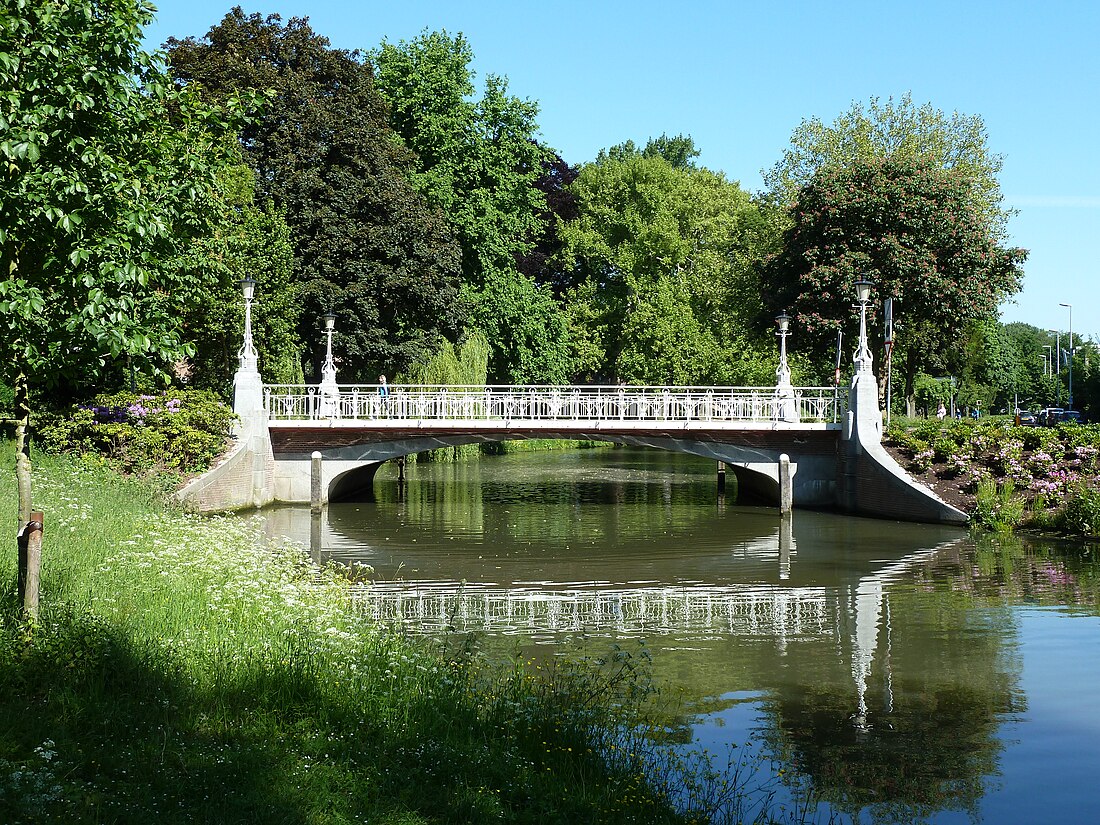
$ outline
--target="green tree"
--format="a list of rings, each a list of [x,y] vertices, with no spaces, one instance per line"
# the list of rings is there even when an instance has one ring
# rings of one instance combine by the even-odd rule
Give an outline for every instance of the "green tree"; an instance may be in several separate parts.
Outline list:
[[[442,336],[455,336],[461,325],[458,296],[460,251],[444,216],[413,189],[405,178],[413,159],[389,127],[386,105],[374,87],[371,70],[356,53],[333,49],[299,17],[283,25],[280,16],[245,15],[238,6],[201,40],[168,41],[171,70],[181,83],[198,86],[217,99],[245,88],[270,93],[264,114],[240,133],[246,160],[256,173],[257,197],[264,203],[269,197],[287,216],[302,284],[300,340],[315,341],[321,314],[331,310],[339,314],[335,347],[343,380],[373,380],[380,370],[392,374],[436,349]],[[313,372],[319,372],[321,349],[313,354]]]
[[[484,332],[490,344],[488,375],[493,383],[538,384],[567,384],[572,376],[573,367],[570,351],[568,320],[548,287],[536,285],[530,278],[517,274],[492,274],[482,288],[465,292],[470,304],[470,325]]]
[[[294,265],[290,231],[283,213],[270,201],[261,207],[254,201],[254,175],[247,166],[237,163],[224,169],[219,221],[209,236],[197,238],[182,260],[182,265],[200,274],[187,298],[183,322],[186,338],[194,344],[195,353],[181,368],[193,386],[215,390],[228,398],[233,374],[239,365],[237,355],[243,324],[243,309],[238,283],[247,276],[257,281],[253,312],[253,333],[264,381],[279,384],[300,384],[304,380],[302,372],[303,346],[297,333],[301,312],[301,285],[294,280]]]
[[[769,225],[747,193],[720,175],[704,169],[678,168],[663,157],[617,147],[582,169],[572,188],[578,202],[578,218],[562,225],[562,267],[576,286],[568,293],[577,354],[592,378],[619,378],[632,381],[653,380],[658,376],[689,382],[742,382],[758,371],[742,357],[761,348],[747,331],[760,313],[759,288],[753,264],[769,243]],[[693,357],[685,360],[680,334],[689,334]]]
[[[967,184],[978,214],[989,220],[991,232],[1003,241],[1010,212],[1004,209],[997,177],[1003,165],[1003,157],[990,151],[986,129],[982,117],[955,112],[948,116],[928,103],[917,107],[907,92],[900,100],[872,98],[868,106],[855,102],[828,127],[817,117],[804,120],[792,135],[791,144],[782,158],[763,176],[772,196],[780,203],[789,206],[795,202],[801,190],[823,171],[848,167],[859,162],[887,159],[921,161],[956,172]]]
[[[26,524],[30,514],[31,466],[25,447],[32,387],[48,386],[67,376],[96,376],[124,359],[156,369],[190,353],[180,330],[180,296],[187,290],[187,274],[173,264],[187,239],[207,232],[213,213],[221,131],[228,127],[224,113],[200,105],[192,93],[174,87],[156,61],[140,49],[142,29],[152,18],[152,7],[141,0],[42,0],[5,4],[0,11],[0,155],[4,166],[0,196],[0,322],[0,378],[16,389],[20,521]]]
[[[922,160],[889,159],[857,162],[849,166],[823,169],[801,190],[792,214],[793,224],[784,237],[783,249],[766,263],[763,280],[765,303],[773,310],[788,308],[796,317],[806,349],[822,362],[831,357],[839,327],[852,328],[854,281],[866,277],[874,283],[873,299],[896,298],[894,359],[904,378],[904,391],[910,414],[914,412],[914,381],[918,373],[942,371],[947,355],[958,351],[968,323],[995,317],[999,303],[1020,289],[1025,250],[1004,248],[971,198],[970,184],[964,176]],[[882,329],[873,326],[870,335],[882,352]]]
[[[506,78],[487,74],[480,99],[475,99],[475,76],[470,67],[473,55],[469,42],[460,34],[453,37],[442,31],[425,32],[410,42],[384,43],[370,55],[377,69],[377,88],[390,107],[390,123],[416,157],[411,178],[416,189],[447,216],[462,246],[465,281],[480,289],[492,273],[515,273],[515,259],[526,254],[542,232],[546,198],[536,185],[554,154],[538,144],[537,103],[510,95]]]
[[[549,282],[545,259],[557,249],[551,232],[556,216],[547,196],[571,173],[554,153],[541,146],[537,138],[537,103],[510,95],[506,78],[488,74],[480,99],[475,97],[475,76],[470,67],[473,52],[466,38],[442,32],[425,32],[410,42],[384,43],[372,53],[379,90],[390,106],[390,123],[416,157],[411,178],[416,189],[445,214],[462,248],[464,281],[462,305],[469,308],[469,323],[486,332],[491,350],[488,375],[493,382],[536,383],[565,381],[571,373],[566,316],[551,292],[537,285],[534,278]],[[569,207],[559,197],[554,206]]]

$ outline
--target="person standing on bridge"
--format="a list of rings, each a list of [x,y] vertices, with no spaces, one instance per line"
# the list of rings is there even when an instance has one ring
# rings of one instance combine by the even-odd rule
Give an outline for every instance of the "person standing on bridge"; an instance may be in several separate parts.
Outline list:
[[[388,397],[389,393],[386,376],[384,375],[380,375],[378,380],[379,380],[378,394],[383,401]]]

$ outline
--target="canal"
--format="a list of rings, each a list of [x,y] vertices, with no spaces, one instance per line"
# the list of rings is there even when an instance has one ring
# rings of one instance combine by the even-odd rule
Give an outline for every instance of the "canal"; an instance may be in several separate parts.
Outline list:
[[[742,765],[751,805],[793,806],[808,790],[815,800],[814,819],[866,822],[1005,823],[1100,821],[1100,701],[1100,561],[1083,545],[971,535],[958,529],[798,511],[784,519],[774,510],[717,500],[714,462],[656,451],[608,449],[513,454],[467,462],[410,464],[403,485],[389,465],[378,473],[371,502],[334,504],[315,521],[305,506],[264,510],[268,532],[309,545],[316,560],[354,567],[371,584],[356,588],[356,604],[364,615],[419,633],[475,635],[488,655],[600,657],[613,648],[650,657],[652,674],[666,696],[682,697],[682,707],[668,723],[673,739]]]

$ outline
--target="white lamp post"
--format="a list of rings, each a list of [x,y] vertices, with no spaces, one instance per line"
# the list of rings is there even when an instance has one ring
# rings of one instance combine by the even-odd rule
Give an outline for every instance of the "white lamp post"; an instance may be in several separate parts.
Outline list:
[[[239,371],[244,372],[258,372],[258,354],[254,345],[251,326],[251,313],[256,281],[249,276],[240,281],[245,307],[244,332],[243,343],[239,351]]]
[[[860,327],[858,347],[854,358],[854,362],[857,372],[872,372],[872,357],[868,344],[866,328],[866,314],[870,299],[870,291],[873,285],[870,281],[863,279],[855,281],[856,294],[860,309]]]
[[[784,309],[775,319],[778,326],[777,334],[780,339],[780,358],[776,373],[777,382],[776,387],[776,396],[778,403],[777,415],[780,420],[791,422],[798,420],[793,388],[791,382],[791,375],[787,359],[786,346],[786,338],[789,333],[790,317]]]
[[[1073,391],[1073,367],[1074,345],[1072,321],[1072,305],[1068,303],[1060,303],[1059,306],[1066,307],[1069,311],[1069,326],[1068,330],[1069,336],[1069,349],[1070,353],[1069,362],[1068,395],[1068,409],[1072,410],[1074,408]]]
[[[778,326],[777,336],[780,338],[780,355],[779,364],[776,370],[777,382],[777,386],[790,386],[791,382],[791,375],[787,359],[785,339],[789,333],[790,316],[784,311],[774,319]]]
[[[320,413],[322,417],[333,417],[336,413],[336,402],[338,395],[338,389],[336,379],[336,370],[332,353],[332,342],[335,320],[335,315],[330,312],[323,316],[326,338],[326,355],[322,367],[320,387]]]
[[[241,426],[246,429],[251,421],[262,415],[263,407],[263,384],[258,369],[258,354],[254,345],[251,326],[252,316],[252,306],[256,283],[251,277],[246,277],[239,282],[244,300],[245,308],[243,343],[238,352],[239,366],[234,378],[234,411],[240,418]]]

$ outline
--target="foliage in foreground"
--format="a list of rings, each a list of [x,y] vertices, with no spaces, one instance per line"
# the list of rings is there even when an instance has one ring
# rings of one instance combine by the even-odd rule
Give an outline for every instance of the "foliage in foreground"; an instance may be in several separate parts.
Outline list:
[[[206,519],[163,510],[139,484],[61,459],[44,458],[35,494],[47,517],[41,620],[33,627],[16,620],[12,560],[0,557],[0,576],[7,594],[0,617],[0,783],[0,821],[402,823],[453,822],[677,822],[664,791],[654,791],[643,765],[648,753],[626,738],[621,756],[606,760],[595,745],[616,737],[648,689],[629,656],[618,655],[601,667],[556,668],[548,678],[530,664],[497,671],[465,648],[433,650],[357,620],[343,579],[307,564],[300,549],[277,543],[264,547],[259,520]],[[7,473],[0,480],[0,501],[11,482]],[[14,519],[6,514],[2,527],[13,530]]]
[[[36,444],[48,452],[76,454],[92,461],[104,461],[122,473],[166,472],[175,474],[204,471],[225,449],[236,415],[211,392],[200,390],[167,390],[157,395],[123,392],[99,394],[87,404],[81,404],[59,411],[41,414],[36,433]]]

